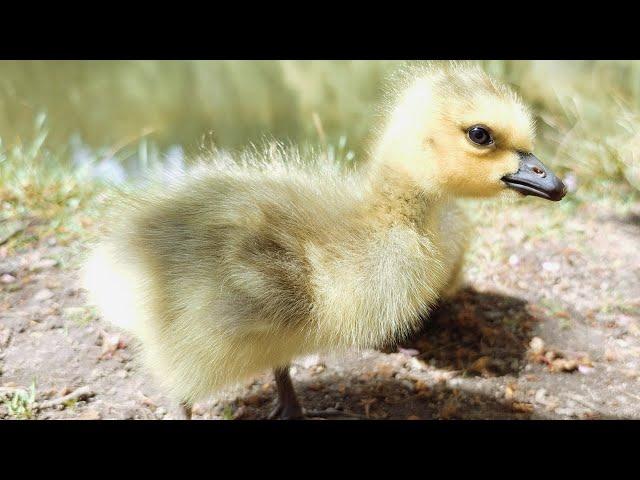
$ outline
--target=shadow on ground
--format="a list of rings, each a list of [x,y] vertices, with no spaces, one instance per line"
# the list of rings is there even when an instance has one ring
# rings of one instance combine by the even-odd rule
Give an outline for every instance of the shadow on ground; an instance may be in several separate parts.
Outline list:
[[[418,390],[404,381],[391,377],[376,377],[365,380],[358,378],[351,381],[345,387],[345,379],[334,374],[312,382],[296,382],[296,390],[309,420],[314,418],[331,420],[368,419],[372,420],[393,419],[400,420],[413,419],[418,420],[441,419],[526,419],[531,418],[531,412],[517,412],[509,402],[500,401],[485,394],[446,387],[446,383],[439,383],[431,387]],[[257,395],[240,397],[228,404],[231,410],[235,412],[234,418],[245,420],[266,419],[275,404],[275,395],[270,392],[263,392]]]
[[[640,227],[640,213],[636,212],[631,212],[624,215],[611,214],[603,215],[601,218],[602,221],[608,222],[612,222],[623,227],[626,226]]]
[[[425,319],[423,329],[407,342],[403,342],[400,347],[418,350],[418,358],[437,368],[455,370],[462,370],[465,374],[498,376],[518,373],[526,362],[526,353],[537,319],[528,312],[526,300],[495,293],[479,292],[472,289],[466,289],[449,302],[444,303]]]
[[[436,369],[461,372],[465,376],[493,377],[507,375],[517,375],[526,363],[526,354],[537,319],[528,312],[525,300],[495,293],[485,293],[468,289],[461,292],[455,299],[442,305],[424,320],[424,328],[408,341],[384,351],[390,353],[403,349],[425,364]],[[332,374],[309,381],[297,381],[296,388],[301,402],[308,410],[333,412],[327,415],[318,414],[325,418],[415,419],[500,418],[531,418],[531,412],[516,412],[510,402],[499,401],[481,392],[472,392],[459,388],[450,388],[445,381],[427,386],[401,378],[391,372],[373,370],[369,373],[346,378]],[[240,409],[239,419],[262,419],[267,417],[274,401],[273,388],[260,393],[235,399],[232,410]]]
[[[625,219],[624,217],[624,222],[633,225],[640,227],[640,214],[629,214]]]

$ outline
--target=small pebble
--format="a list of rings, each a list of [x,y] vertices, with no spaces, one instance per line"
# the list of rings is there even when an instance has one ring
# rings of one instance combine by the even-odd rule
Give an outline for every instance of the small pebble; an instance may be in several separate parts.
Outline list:
[[[44,301],[53,297],[54,293],[50,290],[45,288],[40,290],[34,295],[33,299],[36,301],[41,302],[39,301]]]
[[[545,398],[547,394],[547,390],[543,388],[536,391],[535,396],[535,401],[544,405],[545,404],[547,403]]]
[[[0,277],[0,282],[4,284],[10,284],[15,282],[16,281],[16,277],[13,276],[13,275],[6,273],[1,276]]]
[[[570,408],[556,408],[554,411],[556,414],[564,416],[576,416],[576,412],[574,409]]]
[[[530,342],[529,346],[533,354],[541,354],[544,352],[544,348],[545,346],[544,342],[541,338],[537,337],[533,337]]]
[[[30,267],[30,271],[36,271],[45,270],[53,267],[58,264],[58,260],[48,259],[44,259],[34,264]]]
[[[401,383],[406,389],[410,391],[414,391],[414,387],[415,389],[413,382],[412,382],[408,380],[402,380]]]
[[[593,373],[594,370],[596,370],[592,367],[580,364],[578,367],[579,372],[586,375]]]
[[[510,386],[506,386],[504,392],[504,396],[506,400],[512,400],[514,397],[514,391]]]
[[[315,366],[319,364],[320,363],[320,359],[318,355],[311,355],[302,358],[296,362],[296,363],[304,368],[310,368]]]
[[[81,413],[78,418],[84,420],[100,420],[101,416],[99,412],[95,410],[91,409],[88,409]]]
[[[404,355],[412,357],[419,355],[420,352],[418,350],[409,348],[410,349],[401,348],[403,347],[398,347],[398,352]]]

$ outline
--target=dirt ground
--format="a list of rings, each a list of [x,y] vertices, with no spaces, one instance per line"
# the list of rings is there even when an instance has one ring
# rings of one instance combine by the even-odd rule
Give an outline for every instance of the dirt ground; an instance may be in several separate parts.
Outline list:
[[[342,357],[311,357],[299,360],[292,368],[292,378],[303,405],[309,410],[329,410],[325,418],[418,419],[575,419],[640,418],[640,205],[632,205],[623,215],[611,207],[587,205],[567,209],[534,198],[505,209],[480,211],[481,223],[467,266],[468,288],[425,320],[425,328],[410,341],[388,351],[352,352]],[[84,245],[59,246],[52,238],[35,249],[10,255],[0,246],[0,418],[73,419],[180,419],[179,409],[163,395],[135,359],[135,340],[102,323],[84,303],[84,293],[77,285],[77,267]],[[275,386],[268,372],[194,407],[195,419],[264,419],[273,407]]]

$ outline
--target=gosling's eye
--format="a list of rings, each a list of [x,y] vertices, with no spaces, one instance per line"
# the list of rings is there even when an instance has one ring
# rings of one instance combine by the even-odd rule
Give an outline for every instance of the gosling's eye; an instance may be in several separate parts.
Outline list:
[[[487,146],[493,144],[493,139],[489,132],[488,132],[486,128],[479,126],[474,126],[469,129],[467,133],[470,140],[474,143],[481,146]]]

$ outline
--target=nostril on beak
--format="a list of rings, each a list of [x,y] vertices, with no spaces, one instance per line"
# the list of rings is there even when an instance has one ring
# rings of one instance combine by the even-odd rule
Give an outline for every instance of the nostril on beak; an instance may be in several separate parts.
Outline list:
[[[542,178],[543,178],[546,176],[546,172],[544,170],[537,166],[532,166],[531,169],[533,172],[534,173]]]

